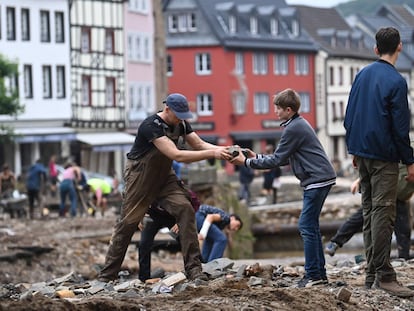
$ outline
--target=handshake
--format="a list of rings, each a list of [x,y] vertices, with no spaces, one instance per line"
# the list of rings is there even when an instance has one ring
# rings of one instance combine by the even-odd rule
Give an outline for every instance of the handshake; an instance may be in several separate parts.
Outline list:
[[[229,147],[229,152],[232,156],[233,158],[237,157],[240,153],[241,151],[245,157],[248,157],[248,151],[246,149],[240,148],[242,147],[235,145],[233,145]]]

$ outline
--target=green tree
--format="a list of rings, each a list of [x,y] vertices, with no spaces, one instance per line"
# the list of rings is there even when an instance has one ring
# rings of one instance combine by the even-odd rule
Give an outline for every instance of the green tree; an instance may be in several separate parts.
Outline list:
[[[12,90],[8,88],[5,82],[7,78],[12,79],[17,79],[18,75],[18,64],[9,60],[5,57],[0,54],[0,115],[5,115],[16,116],[24,111],[24,107],[19,103],[19,98],[18,89],[16,88]],[[13,134],[13,129],[5,124],[0,124],[0,142],[10,141]]]
[[[10,61],[4,57],[5,56],[0,55],[0,115],[16,115],[23,112],[23,108],[19,102],[19,97],[17,88],[13,90],[7,90],[7,86],[5,84],[5,78],[9,77],[13,79],[18,76],[18,64]]]

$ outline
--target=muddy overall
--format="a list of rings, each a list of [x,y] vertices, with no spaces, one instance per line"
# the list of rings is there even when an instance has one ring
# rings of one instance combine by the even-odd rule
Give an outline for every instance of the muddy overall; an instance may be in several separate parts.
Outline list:
[[[201,259],[195,222],[195,214],[191,204],[189,194],[177,178],[172,169],[172,161],[155,148],[138,160],[127,160],[126,168],[124,173],[125,187],[120,221],[115,226],[106,257],[104,266],[99,275],[99,279],[104,281],[116,279],[132,237],[152,202],[157,200],[169,214],[175,217],[179,228],[179,235],[181,243],[185,271],[189,279],[193,279],[202,274]]]

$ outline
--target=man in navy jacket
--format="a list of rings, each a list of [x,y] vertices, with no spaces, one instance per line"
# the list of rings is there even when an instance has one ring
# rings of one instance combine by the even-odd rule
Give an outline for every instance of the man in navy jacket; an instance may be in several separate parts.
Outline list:
[[[407,83],[394,67],[402,47],[399,31],[392,27],[379,29],[376,35],[375,53],[379,56],[378,60],[362,69],[357,75],[351,89],[344,124],[346,131],[346,141],[349,153],[354,156],[353,163],[359,172],[364,222],[363,230],[365,254],[367,259],[365,286],[370,289],[373,284],[394,295],[401,297],[414,296],[414,292],[400,285],[396,279],[396,273],[390,262],[391,238],[394,226],[396,211],[396,199],[399,170],[397,165],[400,161],[407,166],[407,181],[414,181],[414,158],[409,136],[411,114],[409,109],[407,97]]]

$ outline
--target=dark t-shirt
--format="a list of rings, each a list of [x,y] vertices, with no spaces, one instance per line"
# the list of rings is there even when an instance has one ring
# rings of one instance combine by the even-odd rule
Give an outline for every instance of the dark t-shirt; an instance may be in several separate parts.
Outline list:
[[[154,114],[143,121],[139,127],[137,133],[134,143],[129,153],[127,154],[127,158],[133,160],[137,160],[154,148],[156,148],[152,141],[163,136],[167,136],[177,145],[184,142],[184,136],[193,132],[190,124],[186,120],[176,126],[172,126],[168,125],[165,121],[156,114]],[[181,136],[182,141],[179,140]]]

